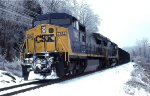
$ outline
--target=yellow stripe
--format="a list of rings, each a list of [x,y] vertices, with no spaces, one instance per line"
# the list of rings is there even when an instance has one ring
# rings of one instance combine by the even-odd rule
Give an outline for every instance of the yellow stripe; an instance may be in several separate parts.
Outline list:
[[[68,55],[73,55],[80,56],[84,56],[97,57],[106,57],[103,55],[98,55],[92,54],[88,54],[76,53],[71,53]]]

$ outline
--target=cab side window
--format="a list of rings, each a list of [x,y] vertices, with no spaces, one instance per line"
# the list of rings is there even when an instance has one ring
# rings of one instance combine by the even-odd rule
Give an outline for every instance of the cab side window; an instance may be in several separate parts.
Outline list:
[[[77,30],[79,30],[79,22],[77,21],[73,21],[72,23],[73,27]]]

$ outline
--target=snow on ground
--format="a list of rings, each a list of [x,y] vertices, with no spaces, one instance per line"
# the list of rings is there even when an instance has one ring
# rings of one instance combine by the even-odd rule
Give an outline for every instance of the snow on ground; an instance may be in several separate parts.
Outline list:
[[[7,87],[5,86],[10,86],[21,82],[21,78],[18,77],[13,75],[12,74],[5,71],[0,70],[0,88]]]
[[[31,82],[36,80],[34,80],[24,81],[23,78],[21,78],[12,74],[9,72],[4,71],[0,70],[0,88],[8,87],[11,86],[20,84],[25,83]]]
[[[10,62],[5,61],[5,63],[2,59],[2,57],[0,54],[0,70],[1,68],[0,73],[0,88],[6,87],[14,85],[19,85],[17,84],[32,82],[33,80],[26,81],[25,82],[23,78],[21,78],[22,74],[22,69],[20,65],[20,61],[19,60],[15,60],[15,61],[10,63]],[[2,71],[2,70],[6,70],[7,71]]]
[[[62,82],[51,85],[41,88],[33,90],[23,93],[16,95],[19,96],[24,96],[28,95],[33,96],[41,96],[45,95],[58,96],[132,96],[126,91],[135,91],[134,92],[133,96],[150,96],[144,89],[136,89],[136,88],[133,90],[133,88],[130,89],[130,86],[126,84],[130,79],[131,81],[132,76],[131,74],[134,69],[133,65],[136,63],[128,63],[115,68],[113,68],[98,72],[87,75],[82,77],[76,78],[75,79]]]

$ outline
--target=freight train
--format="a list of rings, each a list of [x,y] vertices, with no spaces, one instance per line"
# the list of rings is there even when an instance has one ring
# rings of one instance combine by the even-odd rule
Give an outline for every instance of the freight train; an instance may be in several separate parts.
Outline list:
[[[87,35],[85,26],[79,22],[76,18],[68,14],[64,13],[49,13],[51,14],[46,14],[40,15],[33,19],[32,24],[32,28],[25,32],[25,37],[24,42],[22,46],[20,58],[21,58],[21,63],[23,75],[24,78],[27,79],[30,71],[34,71],[35,74],[39,74],[46,77],[47,76],[54,76],[54,72],[56,76],[60,78],[70,75],[82,74],[82,73],[90,71],[97,70],[117,65],[122,63],[126,63],[130,61],[130,54],[120,48],[113,42],[109,39],[102,35],[98,33],[92,33],[88,34]]]

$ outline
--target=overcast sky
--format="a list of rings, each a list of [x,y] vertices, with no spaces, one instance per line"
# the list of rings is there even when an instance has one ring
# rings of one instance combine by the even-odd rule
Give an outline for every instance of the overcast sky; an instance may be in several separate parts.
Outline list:
[[[143,38],[150,38],[150,0],[86,0],[90,5],[91,7],[95,12],[97,14],[100,16],[101,22],[100,28],[99,32],[105,36],[109,38],[114,42],[116,43],[121,47],[127,47],[134,46],[137,40],[141,40]]]

